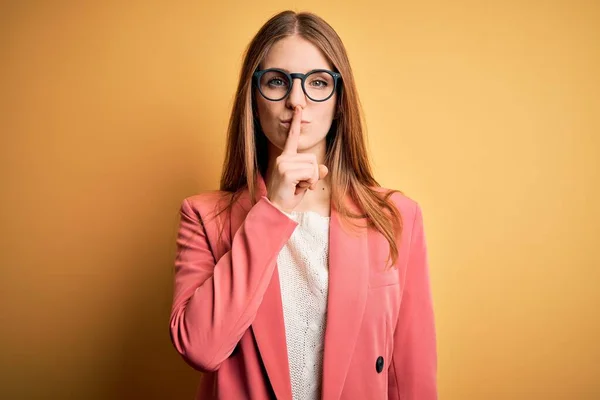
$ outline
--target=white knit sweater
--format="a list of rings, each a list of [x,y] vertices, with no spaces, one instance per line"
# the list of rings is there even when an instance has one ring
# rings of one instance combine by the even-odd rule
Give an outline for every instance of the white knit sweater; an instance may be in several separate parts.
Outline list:
[[[329,218],[312,211],[301,212],[293,211],[291,213],[283,212],[289,217],[299,223],[292,235],[279,253],[277,260],[281,291],[293,399],[306,400],[320,399],[322,375],[324,333],[325,329],[328,283]]]

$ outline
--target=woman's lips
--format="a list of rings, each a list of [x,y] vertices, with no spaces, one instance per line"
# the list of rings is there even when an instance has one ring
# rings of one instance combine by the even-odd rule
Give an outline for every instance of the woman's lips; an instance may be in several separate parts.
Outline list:
[[[281,125],[282,124],[285,126],[290,126],[291,122],[290,120],[286,121],[281,121]],[[301,121],[301,125],[305,125],[311,123],[308,121]]]

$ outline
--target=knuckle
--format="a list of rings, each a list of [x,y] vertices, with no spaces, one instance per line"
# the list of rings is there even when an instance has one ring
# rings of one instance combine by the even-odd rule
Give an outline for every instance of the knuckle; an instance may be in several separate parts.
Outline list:
[[[287,169],[285,164],[282,162],[281,162],[276,165],[276,166],[278,173],[283,175],[284,174],[285,174]]]

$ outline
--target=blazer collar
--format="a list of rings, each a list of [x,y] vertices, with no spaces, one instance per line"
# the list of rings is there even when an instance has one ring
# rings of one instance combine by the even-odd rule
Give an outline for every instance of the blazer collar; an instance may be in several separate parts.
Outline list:
[[[327,310],[324,343],[323,375],[321,398],[325,400],[339,399],[358,337],[367,299],[369,262],[368,243],[366,229],[359,232],[348,231],[341,224],[341,219],[332,202],[330,213],[329,246],[329,281]],[[278,269],[276,267],[251,327],[264,365],[277,399],[291,399],[292,395]],[[257,178],[257,200],[267,195],[266,184],[260,173]],[[345,205],[355,212],[359,211],[357,205],[347,194],[344,199]],[[241,213],[234,229],[238,228],[250,207]],[[249,207],[249,194],[247,188],[242,197]]]

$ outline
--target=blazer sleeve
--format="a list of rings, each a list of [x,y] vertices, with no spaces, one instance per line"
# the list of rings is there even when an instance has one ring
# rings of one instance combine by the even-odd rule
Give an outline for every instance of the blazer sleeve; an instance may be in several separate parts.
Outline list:
[[[170,318],[170,335],[173,345],[186,362],[196,369],[204,372],[217,370],[230,355],[241,338],[253,321],[272,276],[278,254],[293,232],[297,224],[269,201],[266,196],[261,196],[258,202],[252,207],[231,241],[231,248],[217,261],[212,253],[200,213],[186,198],[180,207],[180,221],[177,236],[173,301]]]
[[[420,207],[417,203],[410,240],[408,260],[398,320],[394,333],[394,349],[390,367],[389,382],[389,399],[400,400],[437,400],[437,361],[436,338],[432,296],[430,286],[428,259],[423,224],[423,219]]]

